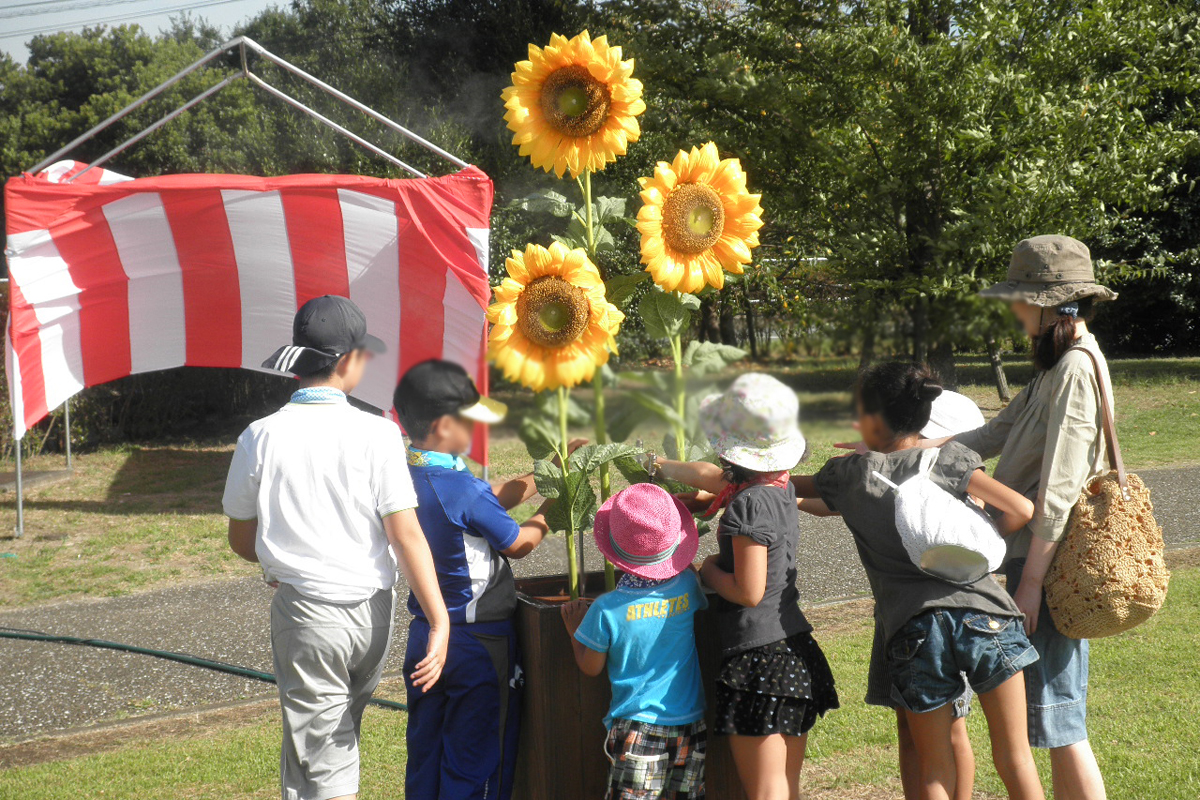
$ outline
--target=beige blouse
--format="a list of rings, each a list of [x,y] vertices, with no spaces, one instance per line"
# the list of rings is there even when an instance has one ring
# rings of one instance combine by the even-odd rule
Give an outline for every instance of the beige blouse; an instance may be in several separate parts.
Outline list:
[[[1001,455],[993,477],[1035,502],[1035,514],[1030,524],[1008,538],[1008,560],[1027,556],[1032,535],[1053,543],[1063,538],[1071,511],[1088,482],[1108,469],[1097,376],[1087,353],[1073,351],[1065,354],[1051,371],[1039,372],[1033,380],[1007,407],[981,428],[956,436],[955,440],[978,452],[985,459]],[[1096,354],[1111,401],[1111,382],[1106,362],[1090,332],[1075,342]]]

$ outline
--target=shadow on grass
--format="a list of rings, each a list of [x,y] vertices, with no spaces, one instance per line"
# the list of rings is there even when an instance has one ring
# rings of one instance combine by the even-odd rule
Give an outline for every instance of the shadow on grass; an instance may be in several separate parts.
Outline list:
[[[113,477],[102,499],[94,500],[75,499],[27,498],[24,505],[27,510],[51,510],[130,515],[219,513],[221,496],[231,456],[228,451],[196,448],[180,448],[134,447]],[[10,496],[0,503],[0,507],[15,509],[15,497]]]

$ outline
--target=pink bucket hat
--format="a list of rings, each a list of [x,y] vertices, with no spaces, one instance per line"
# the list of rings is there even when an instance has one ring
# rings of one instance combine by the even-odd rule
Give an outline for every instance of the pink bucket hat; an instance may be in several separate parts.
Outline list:
[[[674,577],[692,564],[698,549],[698,533],[695,521],[682,503],[659,486],[648,483],[634,485],[618,493],[605,502],[597,513],[594,525],[595,543],[603,555],[618,568],[642,578],[660,580]]]

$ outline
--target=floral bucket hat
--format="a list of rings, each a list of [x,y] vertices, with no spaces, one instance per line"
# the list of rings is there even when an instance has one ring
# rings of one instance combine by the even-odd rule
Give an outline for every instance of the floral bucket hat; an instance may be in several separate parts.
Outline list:
[[[1083,243],[1071,237],[1062,235],[1040,235],[1019,242],[1011,258],[1006,280],[981,291],[980,296],[1012,301],[1024,301],[1039,307],[1055,307],[1087,297],[1102,301],[1115,300],[1118,295],[1110,289],[1097,283],[1089,250]]]
[[[740,376],[724,393],[711,395],[702,401],[700,408],[700,424],[718,456],[731,463],[756,472],[770,472],[790,470],[800,462],[808,446],[799,426],[799,402],[795,393],[780,381],[767,375],[752,373]]]

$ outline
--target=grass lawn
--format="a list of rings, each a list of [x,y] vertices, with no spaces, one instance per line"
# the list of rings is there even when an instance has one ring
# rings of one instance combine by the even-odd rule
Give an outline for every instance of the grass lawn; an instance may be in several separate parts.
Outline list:
[[[203,580],[228,574],[244,574],[244,568],[228,550],[219,501],[233,443],[125,445],[76,456],[74,476],[66,482],[28,490],[25,538],[0,538],[0,587],[0,607],[26,605],[72,596],[125,594],[167,581]],[[1112,362],[1121,438],[1126,460],[1131,469],[1200,463],[1194,443],[1200,439],[1200,359],[1119,360]],[[815,470],[836,452],[832,444],[857,438],[851,424],[849,387],[854,383],[855,365],[844,360],[809,360],[766,367],[800,392],[802,426],[814,448],[810,460],[801,470]],[[509,427],[499,427],[492,440],[492,477],[514,476],[530,469],[528,455]],[[1000,409],[987,364],[970,359],[960,367],[961,388],[991,416]],[[1033,373],[1023,360],[1007,367],[1014,393]],[[530,393],[508,387],[497,392],[519,413]],[[45,456],[30,460],[28,470],[61,470],[62,457]],[[15,514],[15,498],[9,493],[0,500],[7,531]],[[647,428],[637,434],[652,449],[662,432]],[[532,513],[534,503],[516,511],[518,517]]]
[[[266,704],[243,711],[167,722],[138,723],[130,727],[0,748],[0,764],[15,765],[0,771],[0,796],[50,800],[70,796],[163,798],[277,798],[278,720],[274,706]],[[1200,797],[1200,697],[1195,690],[1194,666],[1200,655],[1200,631],[1195,624],[1200,608],[1200,557],[1194,552],[1173,554],[1175,573],[1167,606],[1157,617],[1132,633],[1092,644],[1091,737],[1112,798],[1146,800],[1177,800]],[[866,798],[889,800],[899,798],[892,715],[861,703],[872,633],[865,603],[861,603],[815,610],[811,616],[840,683],[843,707],[819,723],[812,734],[805,783],[811,800]],[[363,724],[363,799],[402,796],[404,715],[371,707]],[[978,760],[977,797],[998,798],[1004,792],[991,766],[983,717],[978,710],[968,718]],[[1049,775],[1045,757],[1038,755],[1045,780]]]

